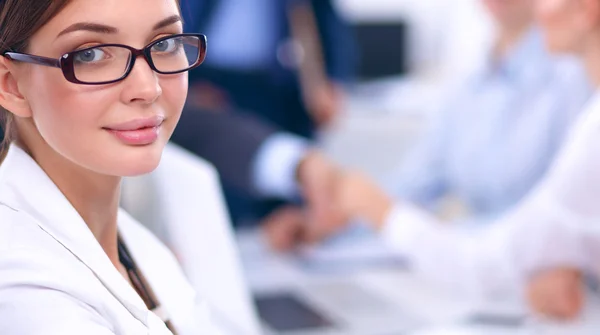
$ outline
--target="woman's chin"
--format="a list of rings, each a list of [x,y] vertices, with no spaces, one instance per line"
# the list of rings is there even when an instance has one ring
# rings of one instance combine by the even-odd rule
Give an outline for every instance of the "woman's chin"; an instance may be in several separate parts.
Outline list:
[[[158,162],[157,164],[144,166],[137,166],[137,167],[124,170],[120,173],[119,172],[119,176],[124,177],[133,177],[140,176],[148,174],[152,172],[158,167]]]
[[[159,165],[162,155],[162,147],[159,151],[157,148],[147,148],[150,150],[146,150],[143,148],[137,148],[127,155],[121,160],[112,165],[117,168],[114,175],[125,177],[133,177],[147,174],[153,172]]]

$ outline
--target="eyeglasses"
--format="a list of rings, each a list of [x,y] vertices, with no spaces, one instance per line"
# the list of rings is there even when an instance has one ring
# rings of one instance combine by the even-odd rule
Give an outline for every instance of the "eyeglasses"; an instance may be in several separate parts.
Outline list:
[[[109,84],[123,80],[130,74],[138,57],[143,56],[152,70],[160,74],[175,74],[188,71],[200,65],[205,60],[207,43],[205,34],[175,34],[154,41],[142,49],[136,49],[129,46],[117,44],[104,44],[70,52],[57,59],[38,56],[23,53],[5,52],[4,56],[12,60],[29,63],[60,68],[65,78],[70,82],[78,84],[93,85]]]

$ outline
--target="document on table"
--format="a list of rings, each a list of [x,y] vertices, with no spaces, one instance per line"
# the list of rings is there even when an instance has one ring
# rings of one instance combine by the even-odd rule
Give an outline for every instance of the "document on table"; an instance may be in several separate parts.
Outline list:
[[[365,226],[359,224],[355,224],[339,235],[321,244],[313,246],[305,247],[297,251],[296,255],[296,259],[301,266],[307,271],[316,272],[352,272],[367,269],[374,267],[383,268],[405,269],[407,265],[406,260],[400,255],[394,253],[391,249],[387,248],[378,235]]]

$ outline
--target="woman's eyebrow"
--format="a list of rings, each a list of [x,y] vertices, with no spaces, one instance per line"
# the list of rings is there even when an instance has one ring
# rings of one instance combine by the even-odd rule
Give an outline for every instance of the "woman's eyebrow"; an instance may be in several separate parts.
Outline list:
[[[182,18],[178,15],[172,15],[162,20],[156,24],[153,28],[153,30],[157,30],[182,21]]]
[[[89,22],[80,22],[71,25],[62,31],[57,35],[57,38],[69,33],[77,31],[87,31],[105,34],[115,34],[119,32],[117,28],[101,24]]]
[[[78,31],[87,31],[104,34],[115,34],[119,32],[118,28],[102,24],[90,22],[80,22],[73,24],[62,31],[57,35],[57,38],[70,33]],[[182,21],[182,18],[178,15],[172,15],[162,20],[156,24],[153,28],[153,30],[157,30]]]

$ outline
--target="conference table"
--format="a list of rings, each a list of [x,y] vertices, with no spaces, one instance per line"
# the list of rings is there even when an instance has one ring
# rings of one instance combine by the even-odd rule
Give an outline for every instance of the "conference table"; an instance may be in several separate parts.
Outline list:
[[[237,240],[247,282],[252,293],[257,297],[272,292],[309,292],[318,298],[327,295],[327,291],[314,292],[310,290],[322,290],[323,284],[334,283],[339,287],[351,283],[357,288],[394,304],[418,319],[404,334],[422,335],[529,334],[574,335],[600,334],[600,298],[593,294],[589,295],[584,313],[576,320],[569,322],[558,322],[538,317],[529,312],[525,303],[517,297],[490,300],[472,299],[423,281],[410,271],[402,257],[389,252],[376,236],[357,229],[321,246],[312,247],[286,254],[274,253],[267,245],[264,237],[257,229],[238,231]],[[331,310],[337,308],[335,304],[328,305],[323,297],[321,310]],[[344,300],[346,304],[362,304],[349,298]],[[330,334],[326,332],[298,332],[298,334]],[[374,331],[363,335],[375,335],[380,334]],[[391,315],[390,319],[400,317]],[[392,335],[388,332],[381,335]]]

